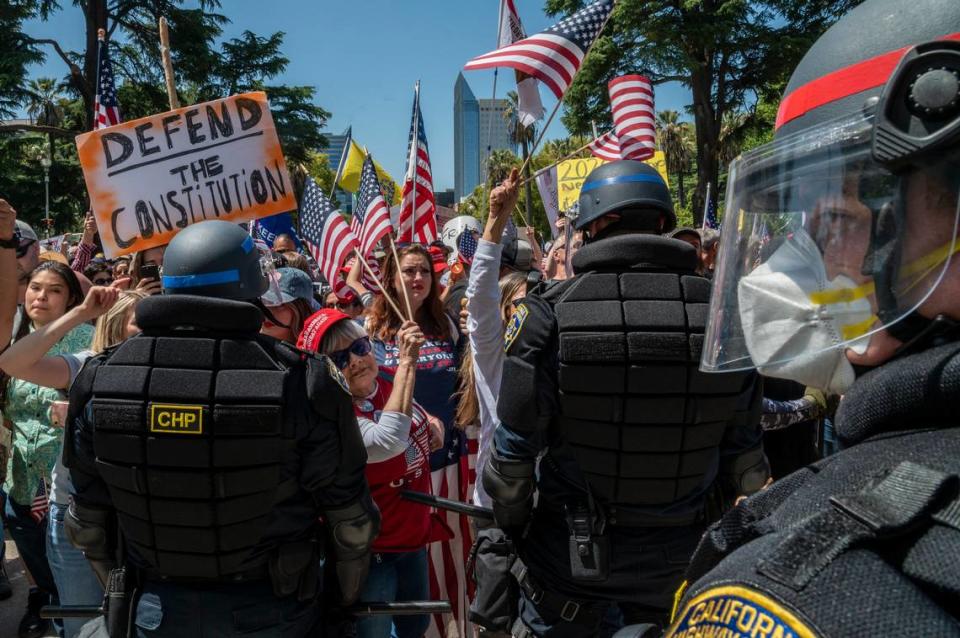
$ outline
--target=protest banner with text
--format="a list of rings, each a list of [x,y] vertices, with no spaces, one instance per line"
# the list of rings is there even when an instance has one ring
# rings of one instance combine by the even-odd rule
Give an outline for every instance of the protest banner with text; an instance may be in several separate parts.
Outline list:
[[[267,99],[264,92],[253,92],[186,107],[87,133],[76,137],[79,156],[105,254],[110,258],[168,243],[177,232],[191,224],[210,219],[222,219],[237,222],[246,221],[296,209],[297,205]]]

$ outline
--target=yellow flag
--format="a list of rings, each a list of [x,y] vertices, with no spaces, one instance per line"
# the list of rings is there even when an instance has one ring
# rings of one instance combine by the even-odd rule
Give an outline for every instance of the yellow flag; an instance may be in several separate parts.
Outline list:
[[[344,163],[342,174],[338,183],[340,187],[349,192],[354,192],[358,190],[365,154],[363,148],[355,141],[351,139],[349,151]],[[401,200],[401,189],[391,175],[386,171],[374,160],[375,167],[385,199],[391,205],[399,204]]]

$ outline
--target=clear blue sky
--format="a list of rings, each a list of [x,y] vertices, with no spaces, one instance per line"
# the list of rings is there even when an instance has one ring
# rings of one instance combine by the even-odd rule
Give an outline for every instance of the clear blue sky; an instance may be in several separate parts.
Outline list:
[[[230,39],[249,29],[261,36],[284,30],[286,34],[282,53],[291,60],[284,74],[275,82],[317,87],[316,102],[333,114],[324,132],[338,133],[352,124],[354,135],[397,180],[402,179],[415,80],[421,79],[421,106],[431,152],[436,191],[453,187],[453,89],[457,74],[468,59],[495,49],[499,0],[269,0],[223,0],[221,11],[231,19],[223,35]],[[48,22],[29,22],[25,29],[31,36],[56,38],[68,49],[80,50],[83,45],[84,25],[81,11],[64,1],[64,8]],[[543,13],[543,0],[516,0],[527,33],[541,31],[555,22]],[[681,110],[691,101],[689,91],[677,84],[657,86],[657,109]],[[493,71],[465,73],[477,98],[491,97]],[[31,76],[64,76],[66,71],[60,58],[50,51],[46,63],[30,68]],[[497,89],[498,98],[515,87],[511,73],[500,72]],[[558,114],[547,133],[547,139],[566,135]],[[552,93],[541,91],[548,113],[556,103]]]

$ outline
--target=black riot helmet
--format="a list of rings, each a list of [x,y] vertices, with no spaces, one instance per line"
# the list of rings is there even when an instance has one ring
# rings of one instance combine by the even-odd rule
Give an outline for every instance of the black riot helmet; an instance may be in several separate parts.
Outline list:
[[[186,294],[254,302],[269,289],[270,280],[259,251],[251,237],[237,224],[219,220],[210,220],[191,225],[178,233],[167,247],[164,258],[162,284],[165,294]]]
[[[618,223],[609,227],[601,234],[605,236],[615,231],[629,231],[667,233],[674,229],[676,221],[671,198],[666,184],[656,169],[645,163],[633,160],[621,160],[600,165],[588,175],[582,186],[579,199],[579,213],[575,218],[574,225],[577,230],[583,230],[593,221],[609,213],[617,213],[622,217]]]
[[[864,353],[873,335],[883,329],[903,343],[900,354],[957,336],[956,321],[931,311],[927,302],[945,278],[958,276],[950,264],[958,258],[957,226],[960,219],[960,3],[956,0],[866,0],[829,28],[804,57],[791,77],[778,111],[774,141],[739,157],[730,165],[724,223],[709,316],[725,318],[708,325],[701,368],[718,371],[759,367],[763,373],[841,392],[854,378],[846,352]]]

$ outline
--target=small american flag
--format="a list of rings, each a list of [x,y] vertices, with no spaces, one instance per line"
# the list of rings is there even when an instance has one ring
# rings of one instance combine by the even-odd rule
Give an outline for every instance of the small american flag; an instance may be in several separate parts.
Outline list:
[[[116,125],[121,122],[119,107],[114,80],[114,76],[109,56],[109,48],[107,42],[100,38],[98,48],[98,69],[94,110],[94,130]]]
[[[463,263],[471,264],[474,256],[478,247],[478,232],[466,228],[461,234],[458,239],[457,244],[458,256]]]
[[[620,145],[620,155],[622,159],[638,160],[642,161],[654,156],[656,143],[654,101],[654,91],[649,79],[641,75],[626,75],[611,80],[608,84],[615,133]]]
[[[299,216],[302,235],[323,276],[333,288],[338,297],[342,297],[347,291],[347,284],[341,279],[339,271],[347,257],[359,244],[354,232],[312,178],[308,178],[303,192]]]
[[[721,228],[721,223],[717,216],[716,200],[710,196],[712,195],[710,185],[708,185],[706,196],[706,201],[704,209],[704,214],[702,227],[706,229],[710,229],[719,231]]]
[[[356,205],[351,222],[351,228],[359,240],[361,254],[365,257],[371,254],[377,243],[386,235],[392,232],[389,209],[384,199],[371,155],[367,155],[364,161],[357,197]]]
[[[38,486],[36,494],[31,503],[30,514],[32,519],[38,524],[45,518],[49,509],[49,501],[48,492],[45,480],[41,480]]]
[[[620,152],[620,145],[615,132],[611,131],[598,137],[590,143],[589,149],[594,156],[605,161],[616,161],[622,159]]]
[[[411,126],[408,144],[408,166],[402,192],[401,210],[399,216],[399,232],[398,241],[428,245],[437,239],[436,203],[433,192],[432,173],[429,151],[419,104],[419,81],[416,87]]]
[[[514,68],[540,80],[560,99],[572,82],[589,48],[598,35],[614,7],[614,0],[598,0],[554,25],[545,31],[473,59],[465,65],[466,71],[500,67]]]

